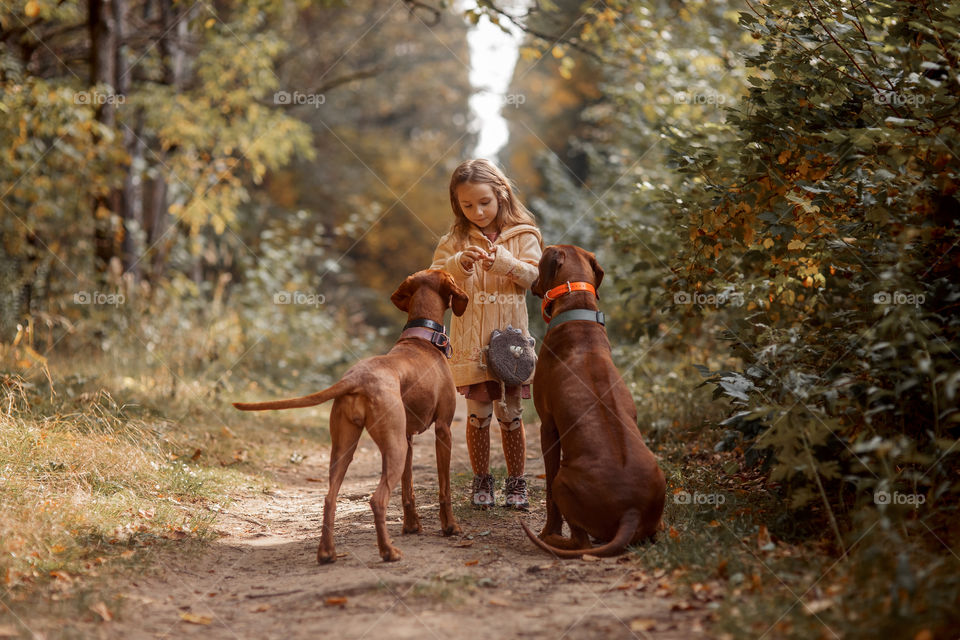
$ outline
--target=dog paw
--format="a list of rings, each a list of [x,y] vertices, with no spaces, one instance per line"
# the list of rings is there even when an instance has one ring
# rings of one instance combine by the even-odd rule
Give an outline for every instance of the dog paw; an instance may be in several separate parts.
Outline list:
[[[398,561],[402,558],[402,554],[399,549],[393,547],[389,547],[386,551],[381,551],[381,556],[384,562],[393,562]]]
[[[463,531],[459,525],[455,523],[443,526],[442,531],[444,536],[462,535]]]
[[[317,556],[317,560],[319,564],[328,564],[332,563],[336,561],[336,554],[334,550],[326,551],[319,548]]]
[[[402,530],[402,534],[416,534],[422,532],[422,527],[419,519],[409,524],[404,523]]]

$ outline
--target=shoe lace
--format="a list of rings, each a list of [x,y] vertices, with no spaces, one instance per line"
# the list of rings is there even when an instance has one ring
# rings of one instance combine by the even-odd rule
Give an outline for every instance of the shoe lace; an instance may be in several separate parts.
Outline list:
[[[482,475],[480,476],[475,476],[473,482],[473,492],[476,493],[483,492],[488,493],[492,493],[493,487],[493,480],[492,475]]]
[[[526,485],[525,478],[521,477],[507,477],[505,484],[506,493],[519,496],[525,496],[526,492]]]
[[[488,493],[492,493],[493,489],[493,479],[492,475],[487,474],[481,478],[480,485],[481,489]]]

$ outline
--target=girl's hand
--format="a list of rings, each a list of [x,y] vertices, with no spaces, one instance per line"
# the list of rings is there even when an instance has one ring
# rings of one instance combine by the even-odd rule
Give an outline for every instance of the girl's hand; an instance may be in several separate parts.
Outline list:
[[[462,268],[466,271],[471,271],[475,263],[480,260],[485,260],[487,257],[487,253],[478,247],[474,246],[471,246],[464,249],[461,254],[460,261]]]
[[[485,253],[484,257],[482,259],[482,267],[485,271],[489,271],[493,264],[495,260],[495,258],[497,247],[493,246],[489,253]]]

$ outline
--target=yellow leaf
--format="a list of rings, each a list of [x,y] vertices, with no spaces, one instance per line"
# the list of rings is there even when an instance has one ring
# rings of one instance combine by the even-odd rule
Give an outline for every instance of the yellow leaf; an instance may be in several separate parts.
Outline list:
[[[774,246],[775,243],[773,239],[769,238],[766,238],[763,242],[763,247],[768,249]]]
[[[651,618],[638,618],[630,622],[630,629],[633,631],[638,631],[645,632],[654,630],[656,626],[656,621]]]
[[[113,618],[113,616],[106,606],[104,602],[100,601],[90,607],[90,610],[100,616],[104,622],[110,622]]]
[[[215,19],[214,18],[210,18],[205,21],[204,26],[204,27],[208,29],[212,27],[215,23]]]
[[[184,621],[192,624],[201,625],[208,625],[212,623],[212,618],[187,612],[180,614],[180,618]]]
[[[563,58],[564,54],[564,51],[562,47],[558,45],[553,47],[551,52],[554,57],[558,59]]]
[[[798,250],[802,249],[806,246],[805,242],[799,239],[794,239],[789,242],[787,246],[788,250]]]
[[[32,18],[36,17],[39,13],[39,3],[34,0],[29,0],[26,4],[24,8],[24,12],[27,17]]]

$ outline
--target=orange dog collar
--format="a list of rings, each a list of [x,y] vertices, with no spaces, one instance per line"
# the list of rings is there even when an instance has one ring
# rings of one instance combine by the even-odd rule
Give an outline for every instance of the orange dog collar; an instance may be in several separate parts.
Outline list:
[[[541,307],[542,315],[545,322],[549,323],[551,319],[551,315],[548,311],[548,307],[553,301],[562,296],[577,291],[586,291],[591,293],[598,298],[595,288],[591,283],[585,282],[573,282],[567,281],[566,283],[556,286],[545,293],[543,299]]]

